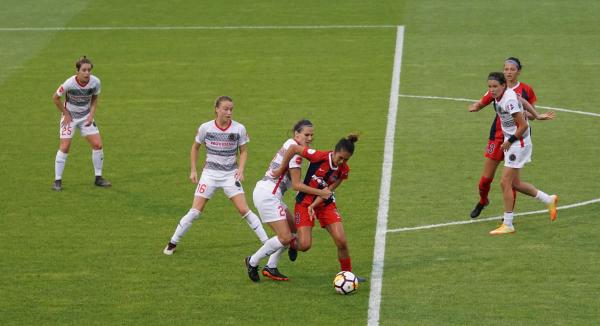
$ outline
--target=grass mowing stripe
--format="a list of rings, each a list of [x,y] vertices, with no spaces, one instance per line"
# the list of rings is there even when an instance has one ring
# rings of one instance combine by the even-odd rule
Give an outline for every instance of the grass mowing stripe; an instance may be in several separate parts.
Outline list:
[[[474,99],[460,98],[445,97],[435,96],[425,96],[413,95],[401,94],[398,96],[402,97],[411,98],[426,99],[445,100],[465,102],[474,102],[479,100]],[[589,112],[585,111],[561,108],[546,106],[536,105],[536,108],[540,108],[571,113],[578,114],[600,117],[600,113]]]
[[[380,192],[378,209],[377,222],[371,278],[371,282],[368,315],[368,325],[379,325],[379,314],[381,302],[381,294],[385,249],[385,239],[387,231],[387,225],[393,161],[395,129],[399,97],[400,79],[404,34],[404,26],[398,26],[391,86],[389,104],[388,118],[386,132],[384,154],[382,169]]]
[[[411,231],[426,229],[439,228],[448,226],[470,224],[494,220],[498,220],[503,218],[503,216],[495,216],[481,219],[463,220],[437,224],[426,225],[414,227],[407,227],[403,228],[391,229],[386,232],[390,233],[395,233]],[[592,204],[600,202],[600,198],[596,198],[591,200],[558,207],[556,208],[559,210],[569,209]],[[514,216],[522,216],[539,214],[549,212],[546,208],[545,210],[539,210],[519,213],[515,213]]]

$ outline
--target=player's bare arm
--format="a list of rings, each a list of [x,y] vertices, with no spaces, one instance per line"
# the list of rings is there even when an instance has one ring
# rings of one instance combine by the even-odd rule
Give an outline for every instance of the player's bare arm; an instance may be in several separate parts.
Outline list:
[[[283,156],[283,159],[281,163],[281,166],[275,170],[272,171],[273,177],[278,177],[282,175],[286,171],[288,166],[291,159],[294,155],[300,155],[303,151],[305,147],[304,146],[296,145],[290,145],[288,149],[286,151]]]
[[[191,168],[190,179],[192,183],[198,183],[197,166],[196,167],[197,162],[197,159],[199,151],[201,144],[196,142],[194,142],[191,148],[190,158]]]
[[[91,100],[90,107],[90,113],[87,119],[86,118],[85,126],[87,126],[91,125],[94,119],[95,114],[98,100],[98,96],[97,95],[93,95]]]
[[[469,105],[469,112],[476,112],[481,110],[481,109],[485,107],[479,102],[476,102]]]
[[[243,181],[244,179],[244,174],[243,174],[248,155],[247,149],[247,145],[246,144],[239,146],[239,155],[238,168],[235,174],[235,178],[239,181]]]
[[[71,116],[67,109],[65,107],[61,100],[60,96],[57,95],[59,94],[54,93],[52,98],[54,103],[58,110],[64,117],[63,122],[62,120],[62,125],[65,126],[69,125],[72,120]]]

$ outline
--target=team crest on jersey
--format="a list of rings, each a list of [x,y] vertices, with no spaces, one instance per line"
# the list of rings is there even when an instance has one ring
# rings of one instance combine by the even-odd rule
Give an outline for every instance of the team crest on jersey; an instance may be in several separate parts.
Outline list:
[[[235,139],[236,141],[239,136],[238,134],[234,134],[233,133],[229,134],[229,140],[234,141]]]
[[[301,164],[302,162],[302,158],[301,157],[297,157],[295,161],[296,161],[297,164]]]
[[[307,153],[312,155],[312,154],[316,153],[316,150],[314,149],[309,149],[308,148]]]
[[[511,161],[515,161],[516,159],[516,155],[515,154],[511,154],[509,157],[510,162]]]

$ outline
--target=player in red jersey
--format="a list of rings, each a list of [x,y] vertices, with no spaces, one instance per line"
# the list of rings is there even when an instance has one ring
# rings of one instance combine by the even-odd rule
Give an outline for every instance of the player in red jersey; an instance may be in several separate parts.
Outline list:
[[[479,191],[480,199],[470,214],[471,218],[477,218],[481,212],[489,203],[488,194],[498,166],[504,159],[504,153],[500,146],[504,143],[504,138],[499,117],[495,114],[490,130],[488,142],[484,156],[485,158],[483,172],[478,185]],[[549,120],[553,119],[555,115],[553,111],[549,111],[543,114],[538,114],[535,109],[535,105],[537,98],[532,88],[528,85],[518,81],[522,66],[519,59],[514,57],[510,57],[505,60],[503,72],[507,83],[507,88],[512,89],[519,96],[519,100],[527,111],[527,118],[541,120]],[[490,91],[487,91],[480,101],[474,103],[469,106],[469,112],[477,112],[493,102],[493,97]],[[516,200],[516,192],[513,188],[513,196]]]
[[[310,249],[312,242],[312,230],[315,218],[319,220],[321,227],[327,230],[336,244],[341,270],[346,271],[352,271],[351,259],[341,217],[337,209],[334,195],[324,201],[321,197],[300,191],[296,198],[294,222],[297,229],[297,237],[296,246],[299,251],[306,251]],[[332,192],[347,178],[350,170],[347,162],[354,153],[354,144],[358,139],[358,135],[352,134],[338,142],[333,151],[321,151],[296,145],[291,146],[286,152],[282,166],[277,173],[281,175],[293,155],[300,155],[310,161],[304,181],[305,184],[312,188],[320,189],[329,188]],[[365,282],[364,278],[359,278],[359,282]]]

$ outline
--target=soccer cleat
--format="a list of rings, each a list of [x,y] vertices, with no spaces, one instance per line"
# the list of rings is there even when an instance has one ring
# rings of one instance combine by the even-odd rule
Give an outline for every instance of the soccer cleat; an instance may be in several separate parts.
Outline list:
[[[358,282],[359,283],[363,283],[367,282],[367,279],[363,277],[357,276],[356,277],[356,278]]]
[[[514,233],[515,231],[514,227],[512,226],[508,226],[504,224],[502,224],[497,228],[489,232],[490,235],[498,235]]]
[[[558,197],[557,195],[552,195],[552,202],[548,205],[549,209],[550,217],[551,221],[552,221],[556,220],[558,213],[557,211]]]
[[[249,278],[254,282],[259,282],[260,280],[260,278],[258,272],[258,266],[251,266],[250,264],[250,260],[251,256],[247,256],[245,259],[245,265],[246,265]]]
[[[293,262],[296,261],[298,254],[298,253],[297,249],[292,249],[291,247],[289,248],[288,249],[288,254],[289,260]]]
[[[97,186],[102,187],[110,187],[111,185],[111,183],[107,180],[105,179],[101,176],[96,176],[94,184]]]
[[[489,205],[489,200],[487,200],[485,204],[481,204],[479,201],[471,212],[470,215],[471,218],[476,218],[480,215],[482,210],[488,205]]]
[[[267,266],[265,266],[262,270],[262,275],[276,281],[288,281],[289,279],[288,277],[280,273],[278,269],[275,267],[276,268],[271,268]]]
[[[53,184],[52,189],[55,191],[61,191],[62,189],[62,180],[55,180]]]
[[[167,255],[172,255],[177,245],[170,242],[169,242],[163,251],[164,254]]]

